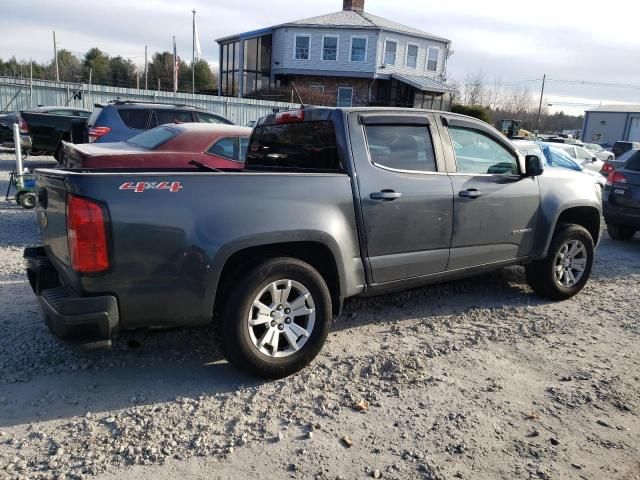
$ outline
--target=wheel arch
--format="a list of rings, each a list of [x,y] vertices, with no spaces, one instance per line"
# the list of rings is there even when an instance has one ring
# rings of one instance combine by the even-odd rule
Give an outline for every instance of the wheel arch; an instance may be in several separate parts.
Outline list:
[[[557,230],[565,224],[575,224],[584,227],[590,234],[596,246],[600,238],[601,224],[601,215],[599,209],[592,206],[578,205],[576,206],[569,206],[559,211],[548,234],[542,257],[546,256],[552,240]]]
[[[215,311],[224,295],[224,290],[229,280],[236,275],[241,275],[243,271],[250,269],[258,263],[271,258],[282,257],[291,257],[308,263],[318,271],[327,283],[332,298],[333,313],[339,315],[344,297],[345,279],[344,267],[340,261],[338,246],[326,238],[315,238],[311,239],[245,245],[230,249],[225,252],[223,257],[213,263],[220,266],[212,270],[219,272],[216,279],[212,279],[212,293],[211,297],[215,300],[211,308]]]

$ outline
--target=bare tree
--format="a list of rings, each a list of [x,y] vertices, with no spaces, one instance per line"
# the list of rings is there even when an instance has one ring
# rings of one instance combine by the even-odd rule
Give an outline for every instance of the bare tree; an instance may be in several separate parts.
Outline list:
[[[481,70],[476,72],[467,74],[463,83],[461,93],[461,102],[465,105],[481,105],[485,94],[485,84],[486,74]]]

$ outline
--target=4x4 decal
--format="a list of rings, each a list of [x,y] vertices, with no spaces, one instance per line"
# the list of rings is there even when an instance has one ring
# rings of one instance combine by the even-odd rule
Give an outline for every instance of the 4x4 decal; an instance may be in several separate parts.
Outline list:
[[[181,190],[183,187],[180,182],[172,182],[165,181],[161,182],[126,182],[122,184],[119,188],[119,190],[131,190],[137,193],[141,193],[147,190],[167,190],[170,192],[175,193]]]

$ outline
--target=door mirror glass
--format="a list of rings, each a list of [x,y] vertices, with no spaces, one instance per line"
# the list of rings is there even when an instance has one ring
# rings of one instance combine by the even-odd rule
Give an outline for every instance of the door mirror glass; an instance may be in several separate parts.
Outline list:
[[[527,155],[525,158],[525,176],[530,177],[540,176],[543,172],[543,164],[541,159],[536,155]]]

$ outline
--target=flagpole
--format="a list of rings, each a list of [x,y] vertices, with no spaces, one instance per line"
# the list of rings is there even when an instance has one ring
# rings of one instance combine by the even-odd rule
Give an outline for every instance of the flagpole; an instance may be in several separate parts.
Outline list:
[[[194,8],[192,11],[193,15],[192,30],[192,93],[195,94],[195,17],[196,11]]]
[[[173,89],[174,95],[177,91],[177,56],[176,47],[175,36],[173,36]]]

